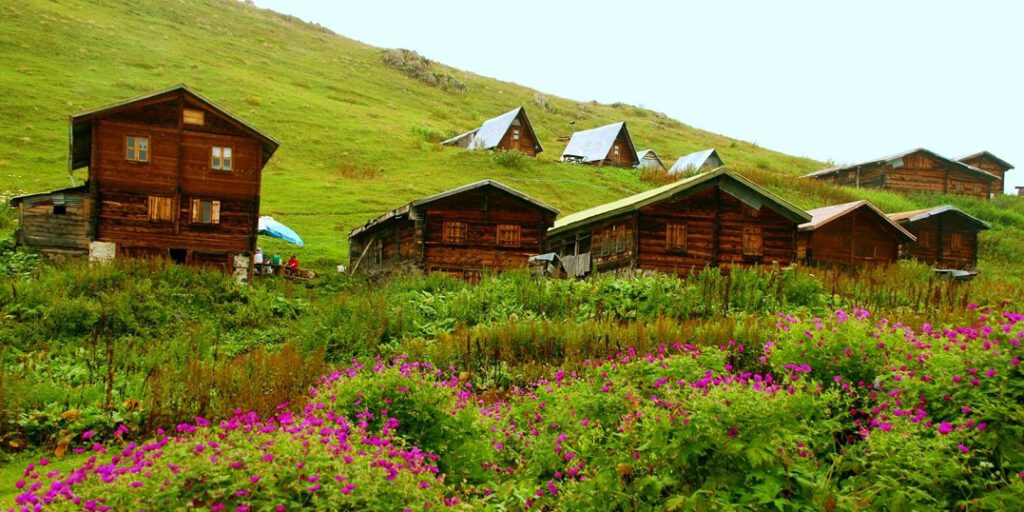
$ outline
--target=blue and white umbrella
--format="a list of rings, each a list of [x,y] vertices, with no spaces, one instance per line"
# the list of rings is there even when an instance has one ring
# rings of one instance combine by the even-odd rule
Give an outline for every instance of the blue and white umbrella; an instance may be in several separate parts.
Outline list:
[[[271,216],[261,216],[258,221],[258,233],[264,235],[281,239],[301,247],[305,244],[295,231],[281,223],[277,221]]]

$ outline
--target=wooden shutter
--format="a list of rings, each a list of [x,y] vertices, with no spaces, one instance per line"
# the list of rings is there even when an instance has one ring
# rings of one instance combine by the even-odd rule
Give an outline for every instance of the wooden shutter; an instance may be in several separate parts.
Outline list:
[[[521,226],[517,225],[497,225],[497,243],[499,246],[512,247],[519,247],[521,244]]]
[[[763,256],[763,229],[759,226],[744,226],[743,231],[743,256]]]
[[[172,212],[173,206],[173,198],[161,196],[149,196],[147,207],[148,217],[150,221],[173,221],[173,216]]]
[[[921,248],[926,248],[930,246],[930,231],[923,231],[917,234],[917,243]]]
[[[215,224],[219,224],[220,218],[220,201],[212,201],[211,208],[211,212],[210,223]]]
[[[963,246],[963,235],[960,233],[950,233],[950,247],[951,251],[958,251],[962,250]]]
[[[450,244],[466,244],[466,223],[462,222],[448,221],[443,223],[443,242]]]
[[[196,223],[200,222],[201,216],[201,201],[198,199],[192,199],[191,218],[191,222]]]
[[[666,250],[685,252],[687,249],[687,226],[684,224],[668,223],[666,227]]]

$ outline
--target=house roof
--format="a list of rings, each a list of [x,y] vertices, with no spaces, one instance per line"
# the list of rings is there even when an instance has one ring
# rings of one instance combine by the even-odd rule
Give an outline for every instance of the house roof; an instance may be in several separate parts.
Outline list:
[[[710,157],[717,154],[715,148],[695,152],[681,157],[674,163],[670,169],[671,173],[685,172],[689,170],[696,170],[702,168]]]
[[[957,158],[956,160],[962,162],[972,159],[984,156],[989,158],[994,161],[999,165],[1005,168],[1007,171],[1015,168],[1013,165],[998,157],[992,153],[988,151],[980,151],[982,152],[975,153]]]
[[[39,197],[60,194],[65,194],[84,193],[88,191],[86,184],[77,186],[58,189],[45,192],[31,193],[13,197],[10,200],[11,206],[15,206],[24,201]]]
[[[813,231],[822,227],[860,208],[865,208],[876,214],[884,223],[888,225],[903,238],[908,241],[916,241],[916,237],[895,221],[891,219],[883,212],[870,202],[866,200],[857,201],[823,207],[806,211],[812,217],[811,221],[800,225],[799,228],[802,231]]]
[[[842,166],[838,166],[806,174],[802,177],[809,178],[817,178],[860,167],[879,164],[887,164],[913,154],[921,152],[939,160],[952,164],[960,169],[991,181],[999,178],[992,174],[962,162],[945,157],[927,149],[923,148],[916,148],[907,151],[864,162]]]
[[[442,142],[443,145],[453,144],[469,136],[473,137],[467,149],[492,149],[497,147],[517,117],[521,114],[527,128],[533,136],[538,153],[544,151],[536,136],[532,126],[523,106],[517,108],[496,117],[486,120],[480,127]]]
[[[484,179],[416,200],[394,209],[369,221],[363,225],[351,230],[349,236],[353,237],[374,227],[395,218],[401,217],[421,206],[468,191],[484,187],[493,187],[525,201],[554,215],[558,215],[561,211],[526,194],[492,179]]]
[[[712,171],[685,179],[592,208],[574,213],[556,221],[548,232],[549,236],[587,224],[637,210],[649,205],[688,191],[693,192],[701,190],[719,180],[724,190],[752,207],[759,208],[763,205],[767,205],[792,221],[800,223],[811,221],[811,217],[808,213],[724,166]]]
[[[629,148],[636,156],[636,151],[625,122],[619,122],[600,127],[576,132],[572,136],[562,155],[563,161],[567,157],[577,158],[584,162],[592,162],[605,160],[620,132],[625,131]]]
[[[654,150],[649,148],[650,149],[645,149],[637,153],[638,159],[642,164],[643,160],[649,155],[660,164],[664,167],[664,164],[659,155]]]
[[[263,152],[263,164],[267,162],[279,146],[280,142],[224,109],[183,84],[179,84],[171,87],[90,110],[77,113],[71,116],[69,165],[71,169],[76,169],[90,164],[92,123],[93,119],[133,105],[140,102],[178,93],[186,94],[201,104],[220,113],[237,126],[261,140]]]
[[[978,230],[988,230],[991,226],[987,223],[966,213],[952,205],[942,205],[934,207],[917,210],[894,213],[888,215],[889,218],[902,224],[917,222],[932,217],[940,215],[955,215],[974,227]]]

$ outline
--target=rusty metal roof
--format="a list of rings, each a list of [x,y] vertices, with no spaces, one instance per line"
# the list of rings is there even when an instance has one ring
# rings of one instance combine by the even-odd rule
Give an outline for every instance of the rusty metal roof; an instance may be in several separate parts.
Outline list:
[[[857,201],[823,207],[806,211],[812,217],[811,221],[800,225],[799,230],[804,231],[814,231],[856,210],[864,208],[876,214],[883,223],[889,226],[903,238],[909,241],[916,241],[916,237],[866,199]]]
[[[942,215],[953,215],[958,217],[979,230],[989,230],[991,227],[988,223],[970,215],[956,207],[951,205],[943,205],[917,210],[894,213],[888,215],[889,218],[902,224],[917,222],[932,217]]]

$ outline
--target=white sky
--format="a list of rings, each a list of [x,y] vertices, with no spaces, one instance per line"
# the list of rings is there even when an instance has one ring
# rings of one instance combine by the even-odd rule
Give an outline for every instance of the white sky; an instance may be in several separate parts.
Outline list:
[[[454,67],[516,83],[575,100],[631,103],[660,111],[693,126],[759,144],[782,152],[848,164],[922,146],[952,158],[985,149],[1021,168],[1007,174],[1007,190],[1024,183],[1024,149],[1019,122],[1024,112],[1024,2],[858,0],[839,3],[825,0],[675,1],[546,1],[484,2],[255,0],[258,5],[324,25],[338,33],[375,46],[407,48]]]

